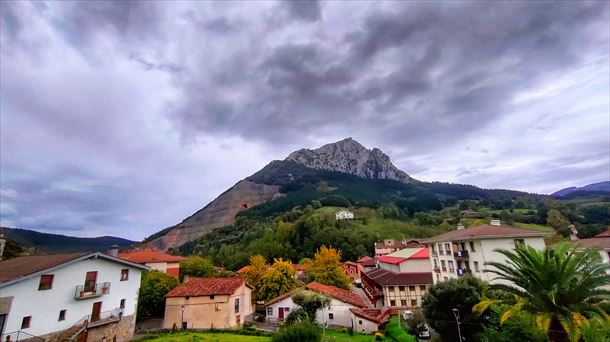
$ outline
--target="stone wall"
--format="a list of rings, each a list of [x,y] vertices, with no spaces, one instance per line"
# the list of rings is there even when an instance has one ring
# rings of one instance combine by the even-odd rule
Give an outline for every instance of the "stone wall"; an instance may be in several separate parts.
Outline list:
[[[135,325],[135,315],[123,316],[119,321],[91,328],[88,329],[87,336],[87,342],[117,342],[130,341],[133,337]]]

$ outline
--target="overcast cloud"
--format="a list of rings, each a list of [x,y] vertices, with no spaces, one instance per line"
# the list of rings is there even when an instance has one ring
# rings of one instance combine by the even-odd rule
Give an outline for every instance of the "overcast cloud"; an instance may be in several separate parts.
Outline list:
[[[83,236],[116,235],[137,240],[182,220],[239,180],[296,149],[317,146],[350,136],[369,147],[380,147],[398,167],[417,179],[467,183],[490,188],[507,188],[546,194],[567,186],[577,186],[610,179],[610,25],[608,2],[345,2],[305,1],[283,2],[44,2],[2,1],[1,5],[0,114],[0,217],[2,226],[13,226]]]

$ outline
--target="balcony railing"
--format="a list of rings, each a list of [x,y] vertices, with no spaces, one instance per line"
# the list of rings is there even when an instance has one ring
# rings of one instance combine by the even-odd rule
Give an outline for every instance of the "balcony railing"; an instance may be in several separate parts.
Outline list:
[[[468,256],[469,255],[467,250],[462,250],[454,252],[454,257],[459,258],[467,258]]]
[[[433,268],[434,272],[439,273],[440,273],[440,268],[439,267],[435,267]]]
[[[457,270],[458,276],[463,276],[467,274],[471,274],[473,272],[469,269],[463,268],[458,268]]]
[[[92,286],[78,285],[76,286],[75,290],[74,299],[85,299],[89,298],[102,296],[102,295],[110,293],[110,282],[106,282],[102,283],[97,283]]]

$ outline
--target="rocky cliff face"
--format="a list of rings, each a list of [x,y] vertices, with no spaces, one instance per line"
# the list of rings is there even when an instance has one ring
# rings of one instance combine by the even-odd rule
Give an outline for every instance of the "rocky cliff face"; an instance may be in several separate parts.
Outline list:
[[[370,150],[351,138],[348,138],[337,142],[325,145],[315,150],[305,149],[301,149],[290,154],[286,159],[300,164],[310,168],[321,170],[342,172],[369,179],[389,179],[408,183],[414,180],[404,172],[394,166],[387,155],[377,148]]]
[[[273,199],[281,195],[279,192],[279,186],[262,184],[257,184],[246,180],[242,180],[201,209],[174,227],[166,234],[148,243],[148,246],[163,249],[178,247],[187,242],[195,240],[209,231],[215,228],[226,226],[232,223],[238,212]]]

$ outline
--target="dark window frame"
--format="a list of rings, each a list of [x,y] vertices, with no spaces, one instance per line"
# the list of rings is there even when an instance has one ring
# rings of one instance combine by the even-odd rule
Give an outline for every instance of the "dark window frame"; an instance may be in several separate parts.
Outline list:
[[[38,290],[40,291],[53,289],[52,288],[54,279],[54,275],[52,274],[48,275],[41,275],[40,277]],[[50,279],[50,281],[46,280],[43,279]]]
[[[61,310],[60,310],[59,314],[58,321],[64,321],[66,318],[66,314],[67,310],[65,309]]]
[[[127,268],[125,269],[121,269],[121,274],[120,281],[128,281],[129,279],[129,269]]]
[[[32,316],[25,316],[22,318],[21,329],[26,329],[31,327],[31,320]]]

